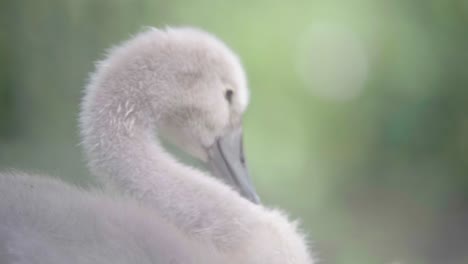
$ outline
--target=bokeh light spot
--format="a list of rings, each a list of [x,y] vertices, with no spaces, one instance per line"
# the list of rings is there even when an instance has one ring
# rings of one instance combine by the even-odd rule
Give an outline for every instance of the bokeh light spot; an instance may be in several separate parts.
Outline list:
[[[301,36],[298,42],[299,48],[296,62],[297,70],[301,79],[305,85],[314,95],[327,100],[340,101],[348,100],[356,98],[361,92],[368,77],[369,61],[364,45],[358,34],[346,27],[329,24],[314,24],[310,29]]]

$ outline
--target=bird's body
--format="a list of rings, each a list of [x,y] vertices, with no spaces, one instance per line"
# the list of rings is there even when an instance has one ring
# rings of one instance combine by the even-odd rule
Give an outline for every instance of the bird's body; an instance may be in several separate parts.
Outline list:
[[[0,198],[6,198],[0,204],[0,213],[10,215],[5,221],[0,216],[0,234],[8,238],[3,246],[9,252],[24,252],[24,258],[32,257],[32,249],[51,253],[43,256],[53,258],[57,249],[65,259],[68,254],[79,259],[76,263],[87,263],[86,259],[99,258],[103,262],[95,261],[89,263],[146,263],[132,260],[140,257],[150,263],[234,263],[257,264],[312,264],[304,237],[283,214],[257,204],[258,199],[247,175],[242,150],[241,118],[248,104],[248,92],[243,70],[236,56],[220,41],[208,33],[193,29],[181,28],[164,31],[153,29],[141,33],[110,52],[108,57],[99,64],[86,90],[80,120],[84,148],[92,172],[103,184],[126,198],[119,198],[114,195],[82,191],[59,182],[24,176],[16,177],[2,174]],[[195,157],[210,164],[224,177],[231,187],[203,172],[182,164],[165,151],[158,138],[165,137]],[[30,244],[23,239],[30,230],[34,238]],[[39,260],[34,263],[63,263]],[[119,262],[113,262],[114,258],[122,255]],[[27,188],[30,183],[34,191]],[[71,250],[59,251],[63,247]],[[35,210],[35,206],[45,210]],[[0,243],[0,261],[2,249]]]
[[[58,264],[113,263],[117,264],[132,263],[144,264],[167,263],[235,263],[221,256],[207,244],[192,240],[156,213],[135,200],[108,194],[99,190],[85,191],[50,177],[32,176],[19,173],[5,173],[0,176],[0,264]]]

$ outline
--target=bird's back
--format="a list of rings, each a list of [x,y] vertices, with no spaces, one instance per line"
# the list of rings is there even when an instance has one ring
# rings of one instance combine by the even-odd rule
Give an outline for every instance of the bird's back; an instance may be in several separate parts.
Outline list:
[[[41,264],[70,263],[140,263],[225,263],[215,251],[205,244],[191,240],[151,210],[129,199],[113,197],[97,191],[87,192],[54,179],[45,177],[20,174],[5,173],[0,175],[0,263],[7,264],[37,263]]]

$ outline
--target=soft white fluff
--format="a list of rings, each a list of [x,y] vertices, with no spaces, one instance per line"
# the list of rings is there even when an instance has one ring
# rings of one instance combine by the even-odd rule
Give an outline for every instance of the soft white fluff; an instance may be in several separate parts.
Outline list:
[[[7,196],[14,194],[7,191],[6,207],[10,202],[19,208],[13,212],[3,209],[6,213],[13,214],[27,203],[41,205],[47,203],[52,210],[39,211],[33,210],[13,216],[12,220],[29,217],[50,222],[41,224],[56,226],[56,234],[66,246],[75,234],[95,229],[96,239],[89,233],[85,249],[92,248],[105,259],[107,253],[110,263],[127,263],[110,261],[115,259],[110,253],[115,249],[99,250],[109,245],[103,242],[107,236],[132,256],[151,254],[151,247],[156,243],[156,254],[163,246],[158,238],[167,239],[177,246],[175,252],[184,251],[188,257],[194,249],[184,249],[184,245],[206,251],[202,254],[195,254],[192,262],[179,261],[174,263],[197,263],[308,264],[312,262],[304,237],[282,213],[249,202],[229,187],[205,173],[180,163],[164,150],[158,136],[166,137],[187,152],[203,161],[207,159],[207,150],[218,137],[241,126],[242,115],[248,105],[248,91],[244,71],[236,55],[220,41],[206,32],[189,28],[178,28],[164,30],[150,29],[111,50],[107,58],[100,62],[86,89],[80,121],[84,147],[92,173],[98,177],[105,186],[124,194],[128,202],[119,198],[82,192],[61,183],[25,178],[21,181],[25,184],[30,181],[36,184],[36,193],[31,198],[28,189],[9,176],[0,184],[17,188],[24,199],[17,202]],[[38,240],[53,241],[47,249],[59,247],[55,237],[46,232],[37,236]],[[226,89],[233,90],[232,103],[225,100]],[[214,249],[213,262],[199,260],[212,254]],[[9,236],[15,236],[8,226],[3,231]],[[138,250],[130,243],[136,243],[148,250]],[[132,231],[115,230],[130,225]],[[122,208],[129,208],[127,214],[121,213]],[[115,218],[124,220],[116,220],[120,225],[115,226]],[[116,237],[110,230],[120,233]],[[69,221],[77,222],[75,228]],[[30,228],[27,220],[24,228]],[[172,263],[165,261],[152,263]],[[146,238],[141,240],[140,233]]]
[[[0,177],[0,264],[173,264],[199,264],[240,263],[231,261],[209,245],[191,239],[161,217],[158,213],[145,207],[134,200],[105,194],[100,191],[84,191],[49,177],[31,176],[20,173],[2,173]]]

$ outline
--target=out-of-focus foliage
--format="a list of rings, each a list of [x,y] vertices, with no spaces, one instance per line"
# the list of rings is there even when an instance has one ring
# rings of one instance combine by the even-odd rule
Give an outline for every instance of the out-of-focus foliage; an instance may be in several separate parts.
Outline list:
[[[265,203],[284,208],[295,218],[301,218],[305,232],[309,234],[323,263],[435,263],[468,263],[468,2],[461,0],[410,0],[381,1],[361,0],[339,1],[327,0],[257,1],[58,0],[8,0],[0,2],[0,169],[13,168],[59,176],[77,184],[92,185],[80,153],[76,122],[82,88],[95,61],[101,58],[105,49],[127,38],[145,26],[191,25],[203,28],[217,35],[239,53],[248,72],[252,94],[251,106],[245,118],[246,148],[254,180]]]

